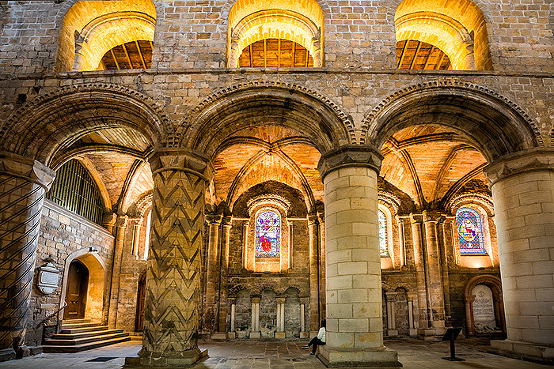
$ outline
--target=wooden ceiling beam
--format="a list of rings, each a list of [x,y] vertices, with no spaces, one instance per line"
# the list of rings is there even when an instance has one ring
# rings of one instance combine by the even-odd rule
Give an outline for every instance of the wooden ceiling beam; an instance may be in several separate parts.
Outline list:
[[[121,70],[121,69],[118,62],[117,63],[117,58],[116,58],[112,48],[110,51],[113,59],[114,59],[115,64],[117,69],[120,70]]]
[[[416,63],[417,56],[420,50],[422,43],[421,41],[417,41],[418,43],[417,47],[410,65],[409,69],[413,69],[416,64],[415,61]]]
[[[133,65],[130,58],[128,51],[125,45],[126,44],[122,44],[123,49],[130,67],[130,69],[133,69]]]
[[[410,40],[406,40],[402,50],[401,55],[399,59],[397,68],[400,69],[401,65],[402,66],[405,56],[407,48],[409,41]]]
[[[425,70],[427,68],[429,60],[430,60],[430,56],[431,56],[435,49],[435,47],[433,44],[430,50],[430,51],[426,57],[424,64],[423,70],[424,69]]]
[[[142,52],[141,51],[140,45],[139,45],[138,41],[134,40],[136,41],[134,41],[138,51],[142,64],[144,69],[147,69],[146,62]]]

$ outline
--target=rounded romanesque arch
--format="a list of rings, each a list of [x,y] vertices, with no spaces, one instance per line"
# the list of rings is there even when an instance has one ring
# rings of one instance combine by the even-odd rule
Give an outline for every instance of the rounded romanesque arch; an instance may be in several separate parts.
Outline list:
[[[58,166],[61,160],[55,160],[56,155],[64,155],[65,151],[82,136],[101,129],[124,128],[134,132],[151,146],[162,145],[165,130],[169,120],[161,108],[157,107],[150,97],[130,89],[110,84],[91,84],[78,86],[70,86],[48,93],[26,103],[9,118],[0,130],[0,144],[4,150],[33,158],[48,165],[54,161]]]
[[[475,335],[473,303],[476,297],[473,293],[473,289],[478,285],[484,285],[491,289],[493,297],[494,311],[497,323],[504,334],[506,331],[505,315],[503,301],[502,286],[501,281],[498,277],[491,275],[481,275],[475,277],[468,281],[464,289],[464,298],[466,314],[467,334],[470,335]]]
[[[350,118],[339,109],[337,105],[317,92],[299,86],[283,83],[254,82],[245,84],[240,84],[217,92],[205,100],[190,112],[176,140],[180,146],[186,147],[203,152],[212,157],[217,153],[218,147],[233,133],[247,127],[254,126],[268,126],[272,125],[293,128],[304,134],[320,152],[325,152],[334,147],[355,142],[353,124]]]
[[[113,47],[126,42],[143,39],[152,41],[154,37],[154,30],[156,19],[156,8],[151,0],[141,0],[135,1],[124,0],[108,2],[82,1],[74,2],[64,14],[59,39],[56,66],[56,70],[65,72],[69,71],[96,70],[103,55]]]
[[[479,150],[489,162],[508,154],[543,145],[537,124],[524,110],[510,100],[487,88],[470,83],[451,81],[436,81],[410,86],[396,92],[385,99],[365,117],[362,123],[362,143],[371,143],[380,148],[393,133],[404,128],[421,124],[437,124],[446,126],[467,136],[469,142]]]

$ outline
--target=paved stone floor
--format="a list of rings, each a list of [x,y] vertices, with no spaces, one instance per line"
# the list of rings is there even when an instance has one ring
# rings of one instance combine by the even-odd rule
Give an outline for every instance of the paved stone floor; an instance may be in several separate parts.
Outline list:
[[[234,341],[222,343],[201,343],[200,348],[208,350],[210,357],[203,362],[195,365],[193,369],[321,369],[325,368],[317,358],[309,355],[309,351],[300,349],[306,341],[289,341],[285,342],[265,341]],[[400,361],[406,369],[469,369],[473,368],[484,369],[529,369],[538,368],[547,369],[548,366],[513,359],[486,353],[485,347],[457,345],[457,355],[467,361],[451,362],[440,358],[449,355],[449,347],[447,342],[430,343],[414,340],[387,341],[386,346],[398,351]],[[71,354],[43,354],[15,361],[0,363],[0,369],[63,369],[67,368],[98,369],[109,369],[122,368],[125,356],[135,356],[140,348],[140,341],[130,341],[107,347]],[[90,361],[102,358],[111,359],[104,362]]]

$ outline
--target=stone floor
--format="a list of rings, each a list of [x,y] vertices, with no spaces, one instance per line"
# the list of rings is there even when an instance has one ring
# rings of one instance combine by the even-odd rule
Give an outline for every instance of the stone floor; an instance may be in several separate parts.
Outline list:
[[[232,341],[221,343],[204,343],[200,345],[201,349],[208,349],[210,357],[204,361],[195,365],[193,369],[264,369],[268,368],[277,369],[321,369],[325,368],[317,358],[309,355],[309,351],[300,349],[306,341]],[[466,360],[459,362],[451,362],[440,358],[449,355],[449,347],[447,342],[429,343],[416,340],[396,340],[386,342],[386,346],[398,351],[400,361],[406,369],[465,369],[469,368],[490,369],[524,369],[541,368],[546,369],[548,366],[513,359],[486,353],[486,347],[470,346],[457,343],[456,355]],[[107,347],[71,354],[43,354],[14,361],[0,363],[0,369],[59,369],[72,368],[87,369],[91,368],[100,369],[109,369],[122,368],[125,356],[135,356],[141,346],[140,341],[130,341]],[[102,362],[98,360],[109,360]]]

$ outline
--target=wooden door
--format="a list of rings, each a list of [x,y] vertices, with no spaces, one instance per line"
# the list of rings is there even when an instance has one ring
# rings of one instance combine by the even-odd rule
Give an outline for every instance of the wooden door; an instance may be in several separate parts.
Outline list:
[[[64,319],[79,319],[84,318],[85,312],[89,275],[88,270],[84,264],[77,260],[75,260],[70,265],[68,274],[68,278],[66,296],[66,306],[64,314]]]
[[[144,318],[145,294],[146,296],[146,273],[143,273],[139,279],[137,299],[136,323],[136,331],[139,332],[143,330]]]

